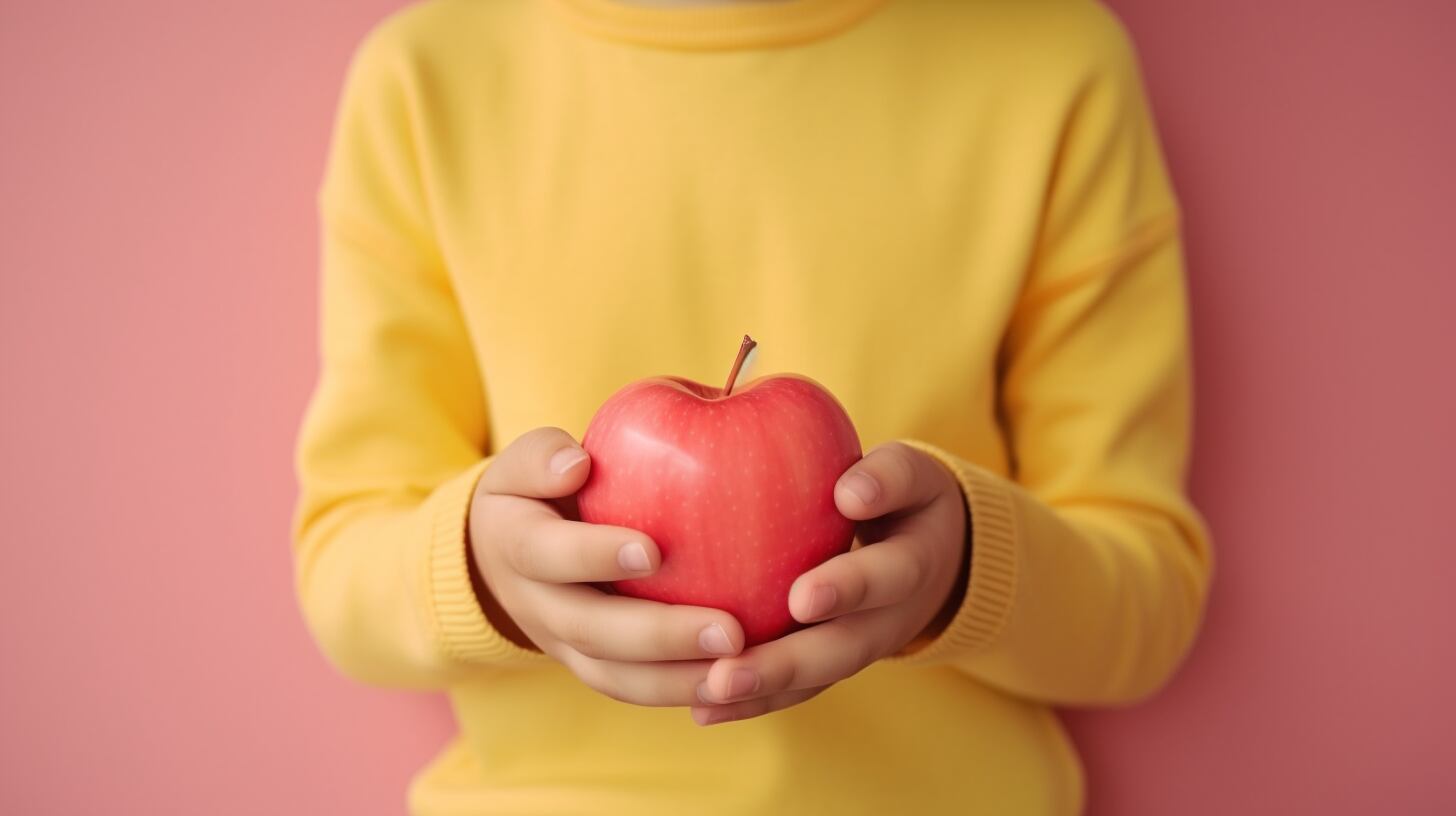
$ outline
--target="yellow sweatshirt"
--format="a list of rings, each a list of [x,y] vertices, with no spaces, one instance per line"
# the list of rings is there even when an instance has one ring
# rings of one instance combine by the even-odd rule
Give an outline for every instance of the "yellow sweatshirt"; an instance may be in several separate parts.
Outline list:
[[[461,733],[410,787],[413,813],[850,813],[1071,814],[1082,806],[1081,767],[1050,706],[1129,703],[1155,691],[1173,672],[1197,631],[1211,566],[1208,537],[1181,489],[1190,436],[1190,373],[1179,213],[1128,36],[1110,12],[1090,0],[805,0],[691,8],[629,6],[613,0],[432,0],[391,17],[362,43],[348,76],[322,192],[322,374],[300,435],[295,529],[297,589],[311,633],[338,669],[365,682],[448,691]],[[763,343],[757,373],[798,372],[819,380],[845,404],[867,447],[895,438],[917,443],[958,473],[972,517],[969,587],[949,629],[785,712],[702,730],[685,710],[635,708],[597,695],[548,658],[507,641],[482,614],[467,571],[466,520],[473,486],[494,451],[535,426],[558,425],[579,437],[600,402],[631,379],[672,373],[714,384],[745,331]]]

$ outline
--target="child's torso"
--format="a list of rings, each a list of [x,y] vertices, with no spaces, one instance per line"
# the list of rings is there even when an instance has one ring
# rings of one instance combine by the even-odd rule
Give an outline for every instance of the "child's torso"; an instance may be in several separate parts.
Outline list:
[[[792,370],[823,382],[845,405],[866,447],[894,438],[921,438],[1004,474],[1013,468],[996,412],[997,355],[1037,246],[1044,200],[1077,77],[1051,51],[1021,54],[1015,13],[1000,5],[892,2],[851,30],[805,47],[699,53],[631,47],[570,32],[542,4],[441,2],[417,11],[411,84],[418,167],[432,228],[471,336],[485,388],[493,450],[533,427],[554,424],[580,436],[597,406],[619,387],[638,378],[669,373],[717,384],[744,332],[761,341],[758,374]],[[878,665],[802,706],[749,722],[698,730],[683,711],[633,708],[599,697],[556,667],[504,673],[452,691],[463,738],[422,776],[412,795],[418,812],[883,812],[1072,813],[1080,807],[1080,768],[1050,711],[1002,695],[953,670]]]

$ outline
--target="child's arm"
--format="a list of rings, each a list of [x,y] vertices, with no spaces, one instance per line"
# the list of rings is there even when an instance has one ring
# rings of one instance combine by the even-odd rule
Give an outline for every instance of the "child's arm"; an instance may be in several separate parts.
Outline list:
[[[1003,403],[1017,467],[1015,483],[948,453],[927,448],[958,475],[972,512],[973,554],[969,590],[954,622],[941,637],[910,659],[919,662],[951,662],[984,681],[1017,694],[1061,704],[1126,703],[1153,693],[1169,678],[1191,644],[1200,621],[1213,561],[1204,525],[1181,491],[1189,444],[1190,385],[1180,240],[1174,215],[1148,224],[1114,255],[1074,278],[1029,295],[1007,345]]]
[[[645,705],[694,704],[711,657],[736,654],[744,641],[740,625],[724,611],[607,595],[585,584],[650,574],[661,561],[653,541],[635,531],[563,520],[547,500],[574,494],[589,473],[586,453],[563,431],[542,428],[523,435],[488,460],[486,412],[473,351],[451,282],[436,249],[410,147],[410,88],[388,43],[371,37],[356,56],[344,94],[320,202],[323,224],[322,373],[299,439],[297,463],[301,492],[295,519],[297,590],[310,628],[324,651],[340,669],[369,683],[437,687],[484,667],[558,660],[594,689],[615,698]]]
[[[301,489],[294,520],[296,587],[308,625],[326,655],[346,673],[372,683],[434,687],[472,666],[539,659],[498,634],[477,609],[466,561],[465,530],[468,502],[485,463],[486,417],[475,362],[460,314],[422,213],[418,183],[393,156],[405,150],[403,94],[365,45],[352,66],[341,104],[320,203],[322,225],[321,373],[300,434],[295,460]]]
[[[355,56],[343,93],[319,204],[322,222],[321,373],[298,440],[296,464],[301,489],[294,520],[296,589],[310,630],[329,659],[351,676],[378,684],[440,687],[457,675],[484,667],[544,659],[502,636],[485,618],[476,600],[467,561],[467,514],[476,483],[486,466],[487,420],[477,366],[452,287],[436,248],[410,152],[410,90],[380,38],[370,37]]]
[[[947,631],[910,659],[926,663],[949,662],[990,684],[1027,697],[1063,704],[1122,703],[1148,696],[1167,681],[1195,639],[1212,571],[1212,550],[1205,526],[1183,492],[1191,440],[1191,365],[1180,216],[1131,42],[1109,14],[1100,65],[1068,121],[1044,219],[1042,245],[1002,346],[1000,402],[1015,478],[1009,480],[946,452],[926,448],[958,475],[972,512],[973,548],[969,590]]]
[[[932,624],[911,646],[900,622],[927,620],[921,597],[932,586],[870,565],[873,544],[803,576],[795,586],[800,605],[809,599],[799,585],[837,584],[840,599],[878,594],[895,602],[868,610],[839,606],[832,621],[717,662],[709,676],[715,699],[725,699],[731,675],[746,668],[761,678],[750,699],[712,713],[713,721],[756,715],[796,703],[875,660],[898,652],[903,662],[953,665],[989,684],[1021,696],[1062,704],[1119,703],[1145,697],[1165,683],[1189,648],[1199,625],[1213,564],[1208,534],[1182,489],[1190,442],[1191,380],[1179,210],[1165,169],[1130,42],[1115,23],[1108,28],[1103,63],[1069,116],[1047,207],[1040,250],[1003,344],[999,396],[1014,478],[1008,478],[927,443],[911,442],[916,454],[890,449],[899,462],[885,472],[925,473],[924,457],[938,461],[957,478],[969,509],[970,567],[962,590],[933,590],[949,604],[949,624]],[[922,576],[954,562],[941,539],[957,530],[948,514],[932,519],[938,488],[904,491],[887,510],[909,507],[912,519],[895,522],[910,574]]]

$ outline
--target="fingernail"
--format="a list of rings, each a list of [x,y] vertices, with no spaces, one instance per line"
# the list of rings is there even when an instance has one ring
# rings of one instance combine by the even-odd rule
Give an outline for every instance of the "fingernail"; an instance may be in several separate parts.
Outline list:
[[[715,724],[719,721],[720,716],[710,709],[698,709],[696,708],[692,710],[692,717],[696,724],[700,726],[707,726]]]
[[[651,570],[651,563],[644,547],[639,543],[633,542],[622,546],[619,550],[617,560],[622,568],[630,572],[647,572]]]
[[[837,592],[833,586],[824,585],[815,588],[812,593],[809,605],[808,619],[817,619],[829,613],[837,601]]]
[[[577,447],[566,447],[556,452],[549,461],[549,468],[554,474],[561,475],[567,472],[573,467],[587,458],[587,454],[581,449]]]
[[[696,688],[696,692],[697,696],[702,702],[710,704],[718,702],[712,698],[706,682],[700,682]]]
[[[701,648],[710,654],[723,655],[733,654],[733,646],[724,629],[719,624],[712,624],[701,630],[698,640]]]
[[[862,502],[868,505],[874,502],[880,494],[880,487],[874,478],[862,472],[854,472],[845,477],[841,484]]]
[[[735,669],[730,676],[727,698],[732,699],[753,693],[759,688],[760,679],[756,672],[749,669]]]

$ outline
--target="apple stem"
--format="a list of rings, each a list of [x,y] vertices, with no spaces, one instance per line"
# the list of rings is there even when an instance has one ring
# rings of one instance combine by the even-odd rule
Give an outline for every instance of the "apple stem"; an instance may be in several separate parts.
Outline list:
[[[742,368],[749,354],[758,345],[749,335],[745,334],[741,343],[738,353],[723,390],[723,396],[726,397],[730,395]]]

